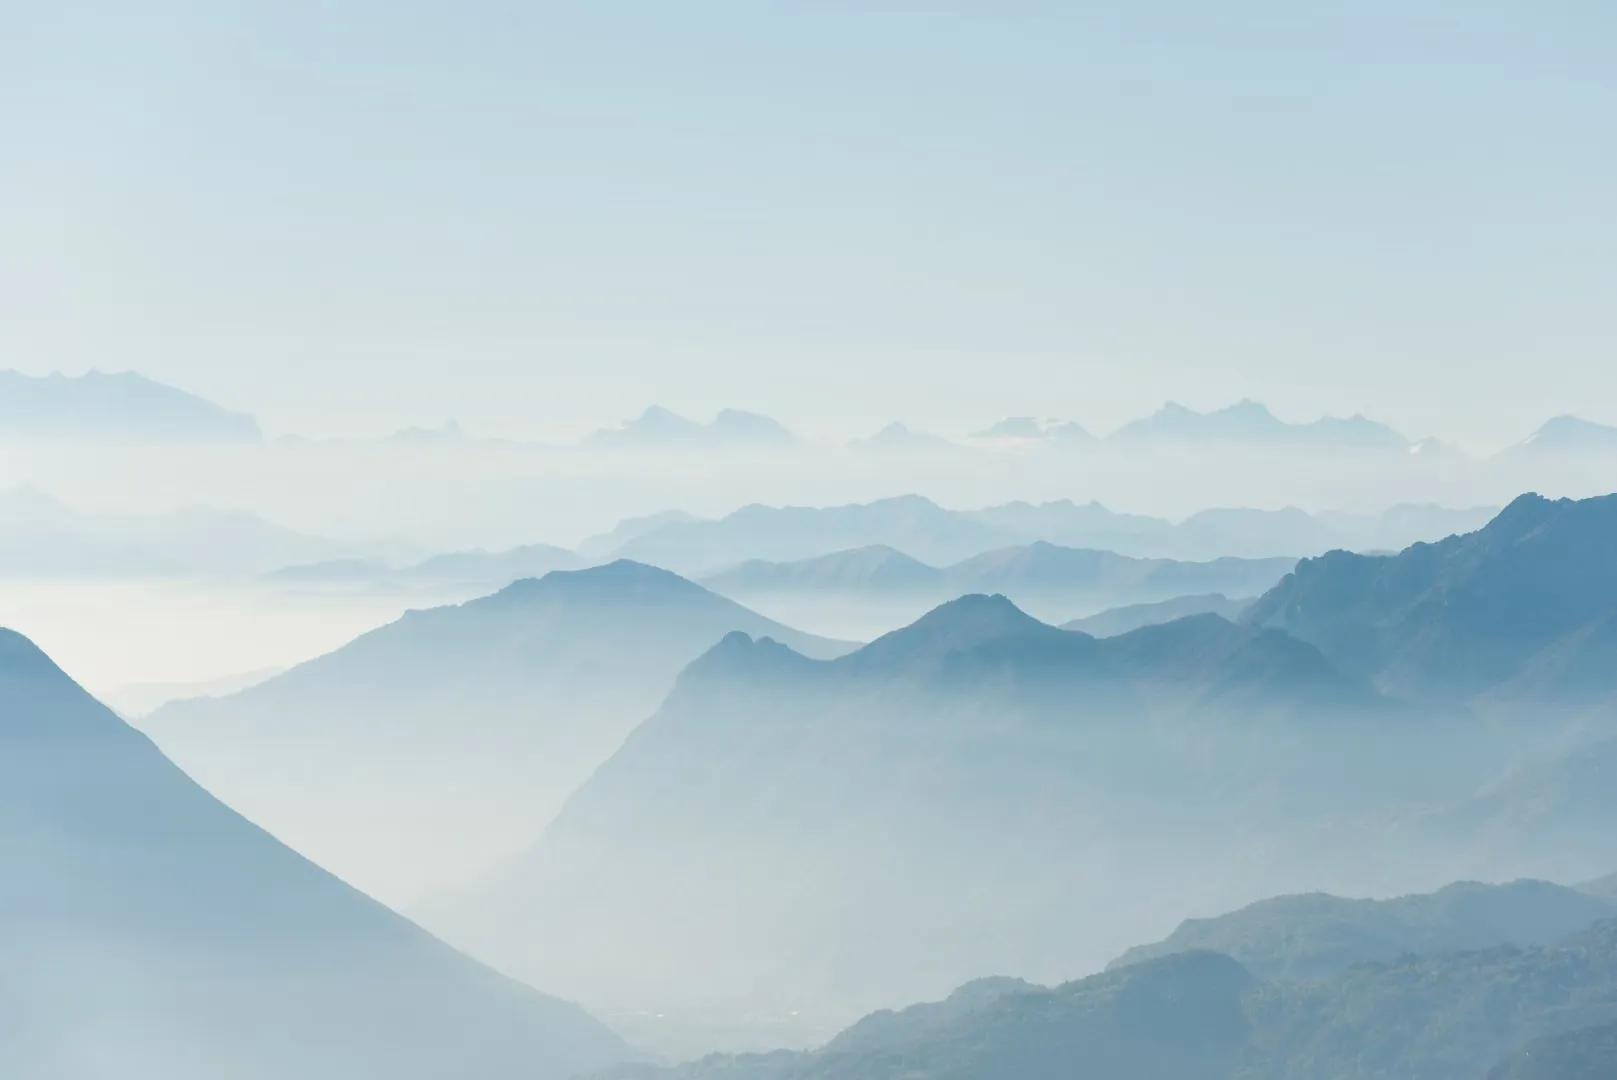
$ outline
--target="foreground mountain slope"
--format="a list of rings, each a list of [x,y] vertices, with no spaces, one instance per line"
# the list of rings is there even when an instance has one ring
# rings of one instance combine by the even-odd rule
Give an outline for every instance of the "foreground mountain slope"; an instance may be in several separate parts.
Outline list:
[[[335,651],[233,696],[170,704],[149,717],[145,729],[200,781],[298,849],[387,900],[404,901],[475,874],[531,840],[564,799],[663,698],[681,668],[730,631],[772,635],[809,653],[831,656],[843,647],[783,627],[666,571],[622,561],[602,567],[520,581],[490,596],[460,605],[413,612]]]
[[[1548,882],[1523,880],[1503,885],[1456,883],[1431,894],[1417,894],[1386,900],[1347,899],[1321,893],[1272,898],[1216,918],[1188,920],[1160,943],[1132,948],[1113,963],[1120,966],[1178,952],[1207,949],[1233,956],[1260,978],[1290,981],[1328,978],[1356,964],[1392,961],[1403,955],[1454,952],[1505,945],[1541,945],[1554,942],[1604,919],[1617,918],[1617,905]]]
[[[1574,689],[1585,698],[1593,691],[1617,691],[1617,634],[1603,631],[1617,605],[1617,495],[1574,501],[1523,495],[1480,530],[1431,544],[1417,544],[1394,556],[1367,556],[1338,552],[1300,562],[1293,573],[1254,604],[1245,617],[1254,624],[1282,629],[1314,644],[1343,668],[1369,676],[1391,693],[1431,699],[1468,699],[1509,685],[1513,679],[1529,678],[1513,697],[1541,702],[1558,693],[1555,679],[1530,677],[1540,664],[1559,671],[1562,661],[1584,674]]]
[[[203,792],[141,736],[88,696],[24,637],[0,629],[0,928],[0,1057],[8,1075],[69,1080],[176,1080],[387,1077],[560,1077],[627,1057],[625,1045],[578,1008],[540,995],[469,960],[298,856]]]
[[[1202,616],[1102,641],[1037,622],[1002,597],[966,596],[834,662],[812,661],[775,642],[733,634],[690,666],[661,708],[583,785],[534,848],[452,906],[423,913],[433,928],[594,1005],[669,1013],[700,999],[847,1018],[849,1009],[938,991],[986,969],[1037,975],[1104,961],[1099,937],[1072,930],[1135,882],[1190,882],[1183,891],[1155,892],[1131,908],[1117,934],[1134,938],[1193,895],[1224,898],[1252,886],[1243,822],[1310,813],[1381,790],[1389,741],[1402,753],[1415,743],[1402,716],[1295,639]]]
[[[629,1065],[605,1075],[642,1080],[1021,1080],[1138,1077],[1177,1080],[1472,1080],[1520,1077],[1571,1080],[1612,1076],[1612,1023],[1617,1020],[1617,922],[1607,921],[1546,946],[1449,952],[1352,967],[1319,982],[1292,984],[1262,982],[1232,958],[1202,949],[1167,955],[1048,989],[999,979],[968,986],[944,1002],[870,1015],[821,1048],[810,1052],[712,1056],[671,1070]]]

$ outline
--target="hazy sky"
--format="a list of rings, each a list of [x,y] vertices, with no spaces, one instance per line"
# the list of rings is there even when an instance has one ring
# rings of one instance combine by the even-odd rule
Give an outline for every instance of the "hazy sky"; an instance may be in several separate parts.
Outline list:
[[[771,412],[806,428],[862,428],[893,417],[949,429],[1016,412],[1073,416],[1102,431],[1170,396],[1201,407],[1255,395],[1291,418],[1365,409],[1406,429],[1495,445],[1564,410],[1617,422],[1617,10],[1609,3],[1527,3],[763,3],[71,2],[5,4],[0,44],[0,365],[31,371],[135,368],[261,415],[274,431],[371,431],[453,415],[484,432],[539,433],[631,414],[653,400],[700,415],[729,404]]]

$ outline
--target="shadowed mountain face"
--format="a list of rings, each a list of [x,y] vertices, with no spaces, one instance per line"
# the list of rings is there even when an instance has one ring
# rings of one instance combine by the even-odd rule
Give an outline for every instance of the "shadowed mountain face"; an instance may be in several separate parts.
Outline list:
[[[6,370],[0,373],[0,441],[19,439],[66,439],[97,442],[122,441],[169,443],[257,443],[262,437],[253,417],[228,411],[199,397],[130,372],[114,373],[90,372],[76,378],[55,374],[38,378]]]
[[[1112,965],[1121,966],[1179,952],[1208,949],[1232,956],[1261,978],[1286,981],[1325,979],[1357,964],[1390,962],[1405,954],[1426,954],[1513,945],[1546,945],[1617,914],[1617,905],[1562,886],[1539,881],[1518,881],[1506,885],[1454,884],[1435,893],[1411,895],[1389,900],[1360,900],[1317,894],[1273,898],[1216,918],[1188,920],[1163,942],[1130,949]]]
[[[842,646],[794,632],[667,572],[627,562],[522,581],[475,602],[411,613],[337,650],[236,695],[167,705],[148,718],[145,729],[202,783],[297,848],[383,898],[397,900],[463,880],[531,841],[564,797],[615,749],[632,726],[655,709],[681,668],[730,631],[772,635],[814,655],[835,655]]]
[[[580,1009],[533,992],[476,964],[298,856],[206,794],[140,736],[86,694],[22,636],[0,630],[0,922],[0,1055],[8,1075],[66,1080],[210,1080],[214,1078],[344,1080],[353,1077],[561,1077],[626,1058],[627,1047]]]
[[[734,633],[685,671],[669,699],[578,792],[535,847],[484,888],[428,914],[429,925],[594,1004],[658,1010],[744,1000],[755,1009],[861,1005],[914,997],[986,970],[1071,971],[1103,960],[1086,918],[1129,897],[1117,934],[1132,938],[1194,895],[1212,898],[1250,887],[1246,824],[1307,816],[1431,778],[1394,775],[1422,736],[1400,715],[1297,640],[1203,615],[1101,641],[1039,623],[1001,597],[967,596],[834,662],[808,660],[779,644]]]
[[[1395,556],[1372,557],[1336,552],[1300,563],[1294,572],[1247,611],[1252,624],[1283,629],[1315,645],[1342,668],[1371,677],[1392,694],[1427,699],[1465,700],[1490,695],[1496,700],[1592,704],[1610,699],[1617,689],[1617,523],[1617,495],[1572,502],[1524,494],[1481,530],[1430,544],[1418,544]]]

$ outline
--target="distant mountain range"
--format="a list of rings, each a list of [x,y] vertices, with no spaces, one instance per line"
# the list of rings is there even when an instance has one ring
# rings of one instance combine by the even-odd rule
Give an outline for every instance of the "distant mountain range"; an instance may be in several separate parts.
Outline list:
[[[870,1014],[815,1051],[712,1056],[675,1068],[624,1066],[602,1074],[620,1080],[1061,1080],[1077,1075],[1148,1080],[1369,1080],[1392,1076],[1422,1080],[1605,1080],[1617,1058],[1617,922],[1589,909],[1571,917],[1563,889],[1537,882],[1507,886],[1462,885],[1381,905],[1358,901],[1370,938],[1384,928],[1374,916],[1387,910],[1427,951],[1338,965],[1310,980],[1274,982],[1231,956],[1201,948],[1169,952],[1049,989],[1010,978],[983,979],[966,984],[943,1001]],[[1288,931],[1317,932],[1307,918],[1260,926],[1246,951],[1265,958],[1289,950]],[[1257,906],[1297,912],[1292,897]],[[1472,924],[1480,907],[1503,919]],[[1334,924],[1351,938],[1352,924]]]
[[[580,569],[585,561],[571,551],[551,545],[531,544],[497,552],[474,550],[441,554],[407,566],[396,567],[376,559],[343,559],[287,566],[265,575],[266,580],[287,585],[335,585],[373,588],[389,586],[435,588],[480,588],[491,591],[523,578],[544,576],[554,570]]]
[[[49,375],[36,378],[13,371],[0,371],[0,441],[27,439],[97,442],[120,441],[167,443],[257,443],[262,438],[257,422],[249,415],[228,411],[199,397],[132,372],[116,373],[89,372],[80,376]]]
[[[712,421],[704,424],[679,415],[659,406],[651,406],[635,419],[627,421],[617,428],[599,430],[586,437],[583,446],[596,449],[633,450],[685,449],[718,450],[730,448],[788,447],[797,443],[797,437],[785,427],[769,417],[734,409],[722,409]]]
[[[1080,631],[1097,637],[1108,637],[1132,631],[1142,627],[1176,620],[1191,615],[1214,614],[1231,621],[1238,621],[1242,613],[1251,605],[1253,598],[1230,599],[1220,593],[1184,595],[1161,601],[1120,606],[1062,624],[1063,629]]]
[[[1151,416],[1130,422],[1107,438],[1109,444],[1130,449],[1201,448],[1232,447],[1309,450],[1359,450],[1406,451],[1411,440],[1389,427],[1359,415],[1344,419],[1328,417],[1305,423],[1288,423],[1277,418],[1264,406],[1256,401],[1247,400],[1204,414],[1170,401]]]
[[[732,630],[771,636],[815,656],[836,655],[846,647],[793,631],[663,570],[619,561],[607,566],[522,580],[478,601],[408,614],[329,654],[233,695],[167,704],[142,725],[190,774],[290,844],[369,891],[390,899],[410,899],[466,880],[529,841],[562,801],[666,695],[680,669]]]
[[[35,489],[20,488],[0,492],[0,575],[32,577],[257,574],[288,563],[336,557],[352,551],[352,545],[291,531],[247,512],[198,507],[145,516],[88,513],[74,509]]]
[[[1504,456],[1515,458],[1525,458],[1551,456],[1617,456],[1617,428],[1567,415],[1551,418],[1523,442],[1505,451]]]
[[[179,1080],[388,1077],[562,1078],[633,1056],[618,1038],[575,1006],[541,995],[475,963],[313,865],[218,802],[165,759],[152,744],[87,695],[25,638],[0,629],[0,905],[0,1003],[0,1059],[8,1076],[89,1080],[118,1076]]]
[[[1041,542],[993,550],[938,569],[886,546],[867,547],[789,563],[750,561],[702,580],[707,587],[746,604],[813,627],[827,619],[856,618],[867,609],[875,625],[902,626],[946,600],[970,593],[1001,593],[1035,616],[1053,621],[1122,604],[1167,600],[1193,593],[1216,592],[1250,596],[1266,591],[1292,569],[1296,561],[1286,558],[1252,560],[1228,558],[1196,563],[1126,557],[1103,551],[1067,548]]]
[[[1488,507],[1458,510],[1427,506],[1397,506],[1379,515],[1309,514],[1294,508],[1274,511],[1238,509],[1204,511],[1178,523],[1159,518],[1115,512],[1097,503],[1078,504],[1065,500],[1035,504],[1015,502],[978,510],[948,510],[920,496],[908,495],[861,504],[816,508],[749,505],[715,521],[683,517],[646,521],[631,532],[587,542],[584,550],[637,559],[689,574],[712,574],[747,560],[793,561],[866,547],[888,547],[932,565],[946,565],[996,549],[1042,541],[1067,547],[1090,548],[1138,557],[1204,560],[1230,556],[1256,558],[1318,554],[1331,549],[1386,550],[1477,528],[1496,513]]]

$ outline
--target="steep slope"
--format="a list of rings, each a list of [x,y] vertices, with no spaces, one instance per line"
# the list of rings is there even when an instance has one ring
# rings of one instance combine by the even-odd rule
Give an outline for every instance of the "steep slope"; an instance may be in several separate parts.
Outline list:
[[[684,671],[668,700],[577,793],[535,846],[485,886],[430,914],[429,926],[603,1009],[716,1012],[720,1001],[836,1022],[853,1009],[935,992],[985,969],[1040,974],[1100,963],[1105,943],[1083,925],[1134,884],[1175,882],[1134,902],[1112,932],[1126,940],[1196,896],[1225,898],[1253,886],[1246,825],[1380,795],[1388,744],[1411,746],[1405,720],[1298,641],[1206,616],[1103,641],[1038,623],[1002,597],[967,596],[834,662],[811,661],[774,642],[733,634]]]
[[[389,1077],[561,1077],[628,1057],[626,1046],[577,1007],[545,997],[476,964],[293,853],[202,791],[139,735],[87,695],[25,638],[0,629],[0,926],[0,1055],[8,1075],[69,1080],[176,1080]]]
[[[27,439],[65,439],[100,442],[119,441],[170,443],[256,443],[262,439],[257,423],[251,416],[226,410],[199,397],[131,372],[115,373],[90,372],[72,377],[58,373],[37,378],[12,371],[0,371],[0,440]]]
[[[1390,962],[1403,955],[1466,951],[1505,945],[1546,945],[1617,915],[1617,906],[1565,887],[1539,881],[1524,880],[1502,885],[1457,883],[1430,894],[1416,894],[1388,900],[1347,899],[1322,893],[1272,898],[1215,918],[1188,920],[1163,942],[1132,948],[1112,965],[1121,966],[1178,952],[1208,949],[1232,956],[1262,979],[1287,981],[1324,979],[1357,964]]]
[[[663,697],[681,668],[730,631],[772,635],[809,653],[832,656],[843,647],[783,627],[665,571],[622,561],[601,567],[520,581],[493,595],[464,604],[413,612],[331,653],[233,696],[172,704],[151,715],[145,729],[202,783],[301,851],[383,898],[399,903],[466,878],[530,841],[565,797]]]
[[[1507,685],[1514,678],[1529,678],[1535,703],[1556,692],[1554,678],[1530,679],[1535,671],[1578,670],[1576,693],[1585,699],[1594,691],[1617,689],[1617,634],[1603,628],[1617,605],[1617,495],[1577,501],[1523,495],[1477,532],[1412,546],[1396,556],[1373,557],[1337,552],[1299,563],[1295,571],[1248,610],[1247,621],[1284,630],[1314,644],[1343,668],[1369,676],[1391,693],[1429,699],[1466,700]]]

